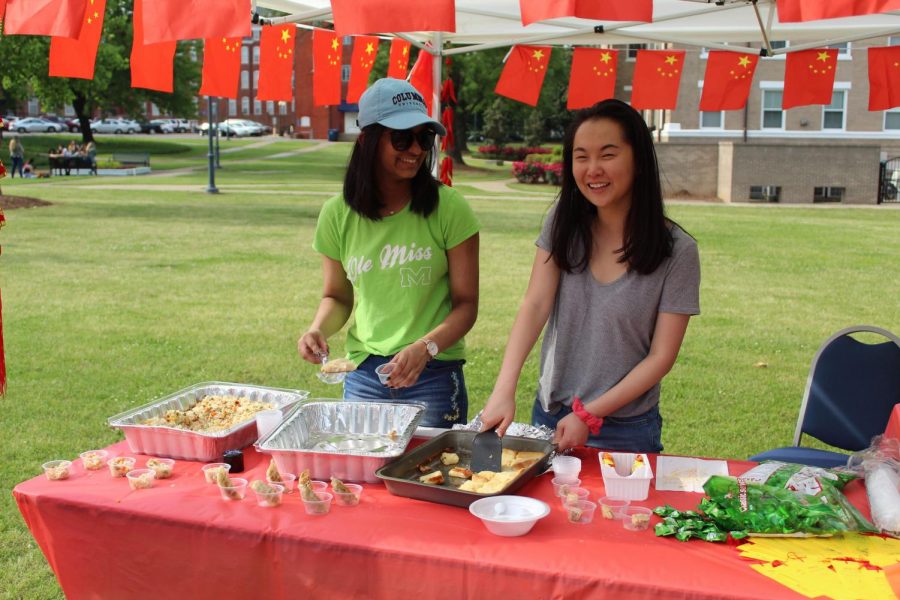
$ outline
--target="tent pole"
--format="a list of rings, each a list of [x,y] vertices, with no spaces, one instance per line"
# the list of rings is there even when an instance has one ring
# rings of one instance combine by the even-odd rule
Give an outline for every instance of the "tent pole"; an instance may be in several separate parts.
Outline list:
[[[433,83],[432,112],[432,118],[439,122],[442,108],[440,96],[442,77],[443,47],[443,36],[442,32],[435,32],[432,36]],[[434,178],[439,178],[440,150],[440,145],[436,137],[433,148],[433,155],[435,158],[432,169]]]

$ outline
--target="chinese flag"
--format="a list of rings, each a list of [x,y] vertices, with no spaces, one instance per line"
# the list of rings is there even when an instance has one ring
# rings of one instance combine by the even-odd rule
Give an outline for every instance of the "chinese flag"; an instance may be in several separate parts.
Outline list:
[[[653,8],[652,0],[519,0],[522,25],[527,25],[534,22],[561,17],[576,17],[595,20],[608,21],[633,21],[648,22],[652,21]]]
[[[788,53],[786,59],[782,110],[800,106],[814,104],[830,104],[832,100],[833,88],[836,73],[837,49],[813,49]]]
[[[313,83],[313,102],[315,106],[339,105],[341,96],[341,59],[342,47],[339,39],[334,31],[318,28],[313,30],[313,56],[314,60]]]
[[[336,31],[343,35],[389,32],[411,32],[416,31],[455,32],[455,0],[433,0],[412,4],[407,0],[331,0],[332,12]]]
[[[410,43],[400,38],[393,38],[391,41],[387,78],[406,79],[411,45]]]
[[[132,87],[168,92],[173,92],[173,64],[176,42],[166,42],[154,44],[144,44],[142,11],[146,0],[135,0],[134,4],[133,27],[133,43],[131,55],[131,83]]]
[[[893,46],[889,47],[869,47],[868,52],[868,70],[870,90],[868,110],[873,111],[886,110],[900,105],[900,46]]]
[[[77,38],[55,37],[51,38],[49,57],[49,75],[55,77],[69,77],[93,80],[97,50],[101,36],[104,19],[106,0],[90,0],[85,12],[83,25]]]
[[[238,99],[239,79],[240,75],[242,41],[240,37],[223,37],[204,40],[204,57],[202,71],[202,83],[199,91],[200,95]]]
[[[0,0],[0,19],[1,21],[4,17],[6,5],[6,0]]]
[[[379,38],[372,36],[355,36],[351,64],[351,70],[346,99],[347,103],[356,103],[367,87],[370,74],[376,57],[379,44]]]
[[[9,35],[38,35],[77,38],[81,29],[88,0],[7,0],[3,34]]]
[[[615,85],[617,73],[617,51],[608,49],[580,48],[575,48],[573,53],[567,103],[567,108],[571,110],[589,107],[604,99],[614,97]]]
[[[293,74],[295,37],[296,27],[292,24],[274,26],[263,26],[260,44],[260,65],[257,95],[257,100],[290,101],[293,97],[293,92],[291,80]]]
[[[431,114],[433,102],[434,89],[433,72],[433,63],[434,55],[422,49],[418,54],[417,59],[410,73],[409,81],[412,86],[421,93],[425,100],[427,112]]]
[[[703,111],[737,110],[745,107],[750,91],[753,77],[759,56],[755,54],[746,54],[735,52],[714,50],[709,52],[699,108]]]
[[[551,54],[551,47],[543,46],[515,45],[509,53],[503,70],[495,88],[495,93],[532,106],[537,104]]]
[[[889,11],[900,10],[900,0],[777,0],[777,9],[779,21],[783,23],[847,17],[888,12]]]
[[[145,43],[155,43],[188,39],[203,39],[227,37],[245,37],[251,35],[251,0],[154,0],[146,5],[143,14],[143,22],[145,34]]]
[[[684,50],[639,50],[633,75],[631,104],[633,108],[640,110],[649,109],[674,109],[676,106],[679,86],[685,54]]]

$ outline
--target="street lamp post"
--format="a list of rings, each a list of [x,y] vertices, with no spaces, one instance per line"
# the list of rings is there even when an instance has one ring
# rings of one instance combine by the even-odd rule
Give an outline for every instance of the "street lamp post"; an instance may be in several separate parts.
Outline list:
[[[209,180],[206,192],[212,194],[219,193],[215,183],[215,155],[213,138],[215,134],[213,112],[214,102],[212,98],[208,96],[208,128],[207,132],[208,138],[208,174]]]

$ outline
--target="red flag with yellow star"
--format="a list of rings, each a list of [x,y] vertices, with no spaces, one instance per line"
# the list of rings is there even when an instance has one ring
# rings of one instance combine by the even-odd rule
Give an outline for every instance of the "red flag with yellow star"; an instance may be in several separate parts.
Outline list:
[[[410,42],[404,40],[400,38],[393,38],[391,41],[387,78],[406,79],[411,46]]]
[[[434,86],[433,66],[434,56],[430,53],[424,50],[420,50],[415,63],[410,73],[409,80],[410,84],[422,95],[425,100],[427,113],[431,114],[433,104]]]
[[[202,95],[238,99],[241,58],[242,39],[238,37],[223,37],[204,40],[204,57],[202,71],[202,81],[199,93]]]
[[[342,35],[363,34],[381,32],[413,32],[418,31],[455,32],[455,0],[430,0],[413,4],[406,0],[331,0],[332,12],[336,31]]]
[[[248,37],[251,33],[251,0],[154,0],[144,8],[145,43],[155,43],[188,39],[203,39],[227,37]]]
[[[739,110],[745,107],[750,91],[753,77],[758,61],[758,55],[737,52],[713,50],[709,52],[699,107],[701,111]]]
[[[868,109],[872,111],[885,110],[900,106],[900,46],[893,46],[889,47],[869,47],[868,52],[868,71],[870,92]]]
[[[88,0],[6,0],[3,35],[38,35],[77,38],[81,29]]]
[[[581,48],[575,48],[573,52],[568,93],[567,108],[571,110],[589,107],[601,100],[614,97],[617,68],[617,51],[609,49]]]
[[[900,0],[777,0],[777,8],[779,21],[783,23],[846,17],[887,12],[896,10],[900,10]]]
[[[551,47],[545,46],[515,45],[508,55],[502,72],[495,88],[495,93],[532,106],[537,104],[551,54]]]
[[[680,80],[683,70],[685,51],[681,50],[638,50],[632,82],[632,92],[631,103],[632,107],[639,110],[650,109],[674,109],[676,105]]]
[[[177,43],[173,41],[154,44],[144,44],[143,25],[142,17],[144,4],[147,0],[135,0],[134,4],[133,27],[133,42],[130,61],[131,65],[131,86],[165,92],[173,92],[173,61]]]
[[[0,0],[0,21],[4,18],[6,6],[6,1],[8,0]]]
[[[347,103],[356,103],[367,87],[370,74],[374,64],[379,44],[379,38],[374,36],[355,36],[351,63],[351,68],[346,99]]]
[[[51,38],[49,57],[49,75],[53,77],[67,77],[87,79],[93,79],[97,51],[101,36],[104,19],[106,0],[89,0],[83,22],[78,38],[55,37]]]
[[[519,0],[521,19],[524,26],[534,22],[561,17],[576,17],[595,20],[608,21],[633,21],[648,22],[652,21],[653,7],[653,0]]]
[[[331,30],[316,28],[313,32],[313,57],[314,61],[313,78],[313,100],[314,106],[338,105],[341,101],[341,60],[342,48],[340,40],[337,34]]]
[[[831,103],[837,63],[837,49],[822,48],[788,53],[786,56],[784,86],[782,101],[782,109],[786,110],[794,107],[815,104],[827,105]]]
[[[260,46],[259,75],[257,91],[257,99],[261,101],[289,101],[293,99],[292,78],[294,62],[294,55],[296,27],[292,24],[274,26],[262,26]]]

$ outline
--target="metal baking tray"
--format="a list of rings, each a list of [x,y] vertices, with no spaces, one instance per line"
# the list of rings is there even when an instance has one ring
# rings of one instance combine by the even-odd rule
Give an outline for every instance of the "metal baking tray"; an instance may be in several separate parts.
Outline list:
[[[469,467],[473,439],[477,432],[462,430],[451,430],[429,440],[398,459],[379,469],[376,474],[383,481],[390,492],[396,495],[462,507],[467,507],[473,502],[481,498],[497,495],[514,493],[539,474],[548,468],[555,446],[548,441],[529,438],[506,436],[502,438],[503,447],[518,451],[535,451],[544,453],[543,458],[528,468],[505,488],[494,494],[483,494],[461,490],[449,484],[448,472],[453,466]],[[444,473],[445,481],[444,485],[424,484],[417,479],[423,474],[418,467],[426,461],[435,470],[439,469]],[[440,461],[440,453],[446,448],[451,448],[460,458],[459,465],[443,466]]]
[[[261,452],[271,454],[279,471],[297,474],[308,468],[312,479],[326,480],[333,476],[346,481],[379,482],[374,472],[391,459],[403,454],[424,412],[424,407],[418,404],[399,404],[384,402],[311,401],[297,407],[288,414],[283,422],[267,436],[257,442],[256,447]]]
[[[285,411],[294,404],[308,398],[309,392],[223,382],[202,382],[194,385],[142,406],[123,412],[108,419],[108,425],[122,430],[132,452],[179,459],[209,462],[221,460],[224,450],[242,448],[250,445],[258,438],[255,418],[251,418],[229,429],[211,433],[204,433],[164,426],[141,425],[143,421],[149,418],[162,416],[168,410],[184,410],[192,406],[206,395],[230,395],[253,401],[268,402]]]

